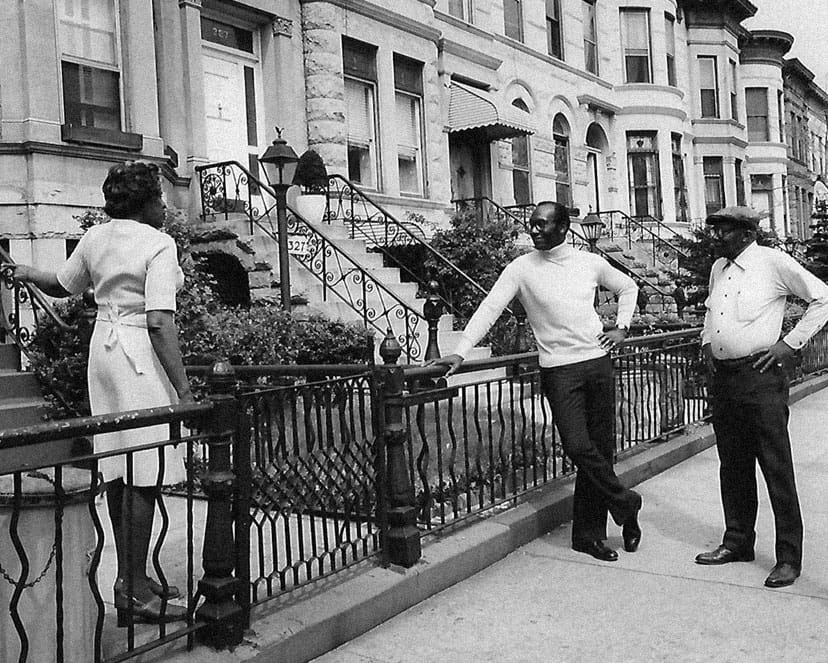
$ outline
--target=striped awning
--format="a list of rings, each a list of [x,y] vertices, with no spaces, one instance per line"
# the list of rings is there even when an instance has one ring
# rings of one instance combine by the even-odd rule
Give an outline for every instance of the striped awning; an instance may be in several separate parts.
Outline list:
[[[473,131],[482,131],[488,140],[496,140],[534,133],[529,115],[517,108],[505,105],[499,101],[490,93],[452,80],[450,90],[448,125],[449,132]]]

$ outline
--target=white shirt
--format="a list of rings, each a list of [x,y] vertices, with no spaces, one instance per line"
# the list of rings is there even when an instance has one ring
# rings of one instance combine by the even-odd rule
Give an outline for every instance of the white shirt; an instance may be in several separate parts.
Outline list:
[[[483,337],[504,309],[517,296],[524,307],[539,349],[539,362],[542,367],[554,367],[601,357],[606,354],[597,337],[604,329],[594,306],[594,290],[599,284],[619,296],[617,319],[618,326],[628,327],[634,311],[638,289],[633,280],[614,268],[602,257],[562,244],[547,251],[535,250],[512,261],[503,271],[489,293],[467,324],[455,353],[464,357]]]
[[[748,356],[767,349],[779,340],[787,295],[796,295],[808,303],[808,310],[791,332],[784,337],[784,342],[794,349],[800,349],[828,320],[828,286],[808,271],[790,256],[776,249],[760,246],[754,242],[746,247],[732,262],[720,257],[712,266],[709,284],[709,295],[705,303],[707,308],[702,335],[702,344],[710,343],[714,358],[730,359]]]

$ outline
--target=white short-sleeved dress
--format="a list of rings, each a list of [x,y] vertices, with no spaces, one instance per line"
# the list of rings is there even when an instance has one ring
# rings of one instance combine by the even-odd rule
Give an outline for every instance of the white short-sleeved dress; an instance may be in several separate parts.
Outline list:
[[[89,350],[88,380],[91,411],[94,415],[175,404],[179,399],[154,351],[147,331],[146,312],[150,310],[176,310],[176,292],[183,284],[183,274],[178,264],[176,245],[171,237],[148,225],[129,219],[113,219],[87,231],[68,260],[57,272],[58,281],[69,293],[78,294],[90,285],[94,287],[98,312]],[[160,425],[94,436],[95,453],[128,448],[169,439],[169,426]],[[132,484],[138,486],[156,485],[159,473],[159,456],[156,450],[133,453]],[[174,483],[183,479],[185,474],[181,453],[169,447],[165,455],[163,483]],[[99,461],[105,481],[127,476],[126,455],[118,455]]]

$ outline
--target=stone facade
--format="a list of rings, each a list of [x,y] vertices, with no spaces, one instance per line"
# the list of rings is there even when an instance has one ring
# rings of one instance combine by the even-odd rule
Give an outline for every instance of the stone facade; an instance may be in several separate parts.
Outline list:
[[[446,224],[456,197],[486,197],[502,205],[559,198],[582,210],[614,210],[656,217],[681,230],[702,222],[711,204],[763,203],[777,233],[806,235],[808,200],[816,175],[826,171],[826,96],[801,62],[784,60],[792,37],[773,31],[749,32],[740,24],[757,10],[748,0],[520,0],[239,0],[230,4],[215,0],[92,0],[93,25],[72,13],[79,1],[28,0],[24,3],[0,3],[0,53],[7,66],[0,70],[0,239],[7,240],[14,259],[45,265],[60,260],[79,230],[72,216],[101,202],[100,185],[109,166],[124,159],[147,158],[162,165],[169,204],[199,213],[196,166],[232,158],[255,171],[277,125],[298,154],[311,146],[321,154],[330,171],[352,177],[360,167],[373,168],[367,191],[399,219],[413,212],[436,224]],[[366,79],[344,72],[343,38],[367,52]],[[93,29],[111,36],[113,49],[105,54],[81,51],[74,38]],[[765,89],[767,139],[750,139],[760,117],[747,118],[746,89],[755,102]],[[807,158],[792,143],[791,117],[807,125]],[[458,114],[461,89],[480,99]],[[348,117],[364,100],[364,118]]]

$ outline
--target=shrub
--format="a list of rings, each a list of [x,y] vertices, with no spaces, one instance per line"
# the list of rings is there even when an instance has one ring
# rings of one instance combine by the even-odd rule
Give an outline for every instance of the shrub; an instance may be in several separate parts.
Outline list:
[[[324,193],[327,187],[328,181],[328,174],[324,162],[320,156],[316,151],[309,149],[301,155],[298,161],[292,182],[292,184],[301,186],[305,193]]]

